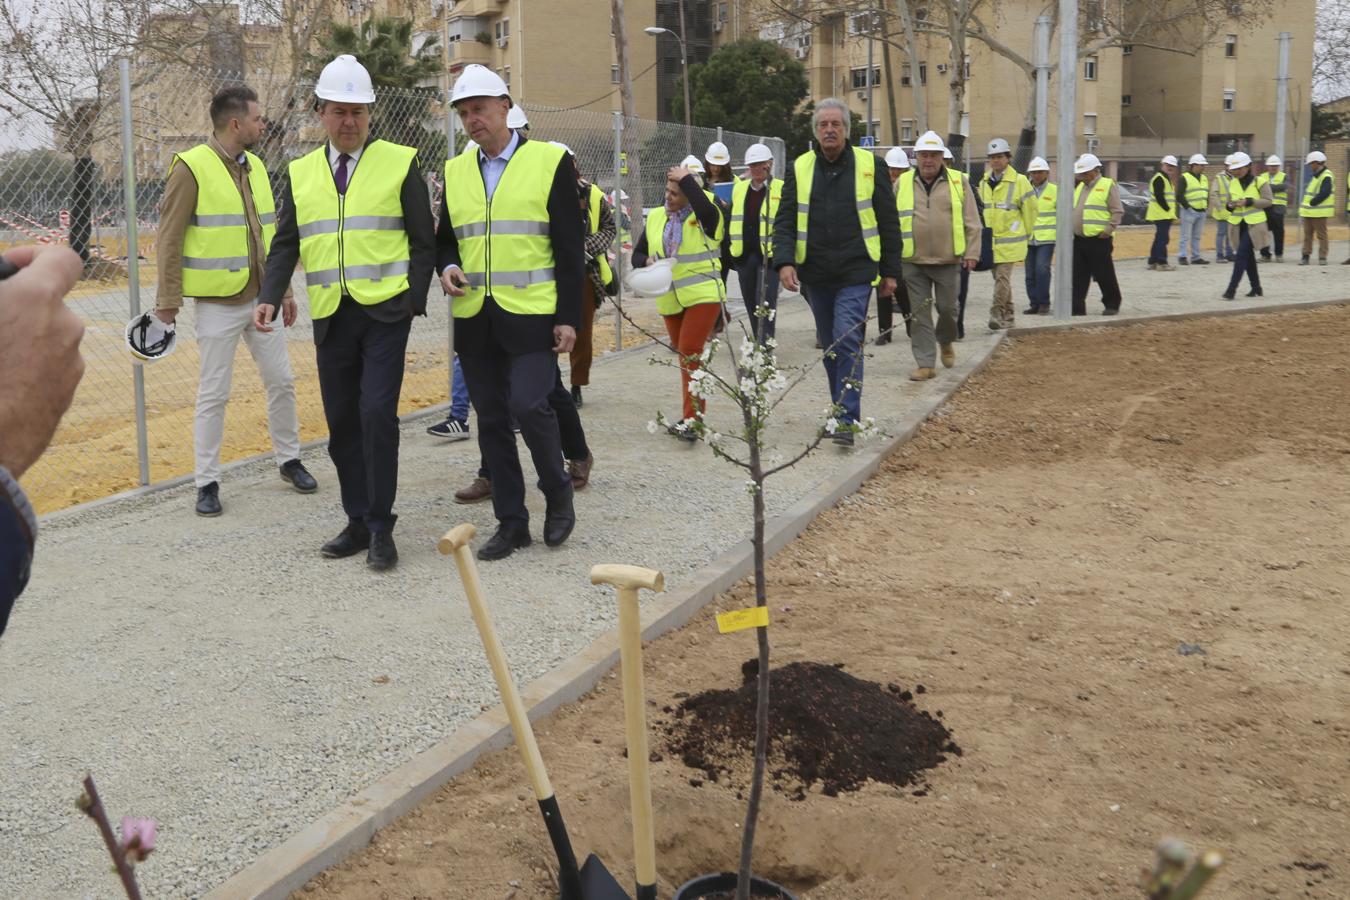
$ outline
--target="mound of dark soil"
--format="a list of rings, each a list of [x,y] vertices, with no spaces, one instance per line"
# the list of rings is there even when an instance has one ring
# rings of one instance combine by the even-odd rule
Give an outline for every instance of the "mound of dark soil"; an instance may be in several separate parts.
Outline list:
[[[919,786],[915,793],[924,794],[923,773],[947,759],[945,755],[963,753],[941,721],[913,705],[911,692],[858,679],[838,667],[810,662],[795,662],[771,671],[769,768],[775,788],[798,800],[817,782],[826,796],[857,789],[869,779],[898,787]],[[711,690],[684,699],[678,707],[665,709],[673,717],[664,724],[667,747],[689,767],[702,770],[710,781],[722,781],[737,787],[748,785],[753,758],[757,664],[753,659],[742,667],[744,683],[736,690]]]

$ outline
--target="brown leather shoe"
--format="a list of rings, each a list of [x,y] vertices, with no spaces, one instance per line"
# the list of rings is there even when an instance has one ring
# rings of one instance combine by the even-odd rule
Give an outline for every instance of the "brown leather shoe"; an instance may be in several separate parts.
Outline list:
[[[461,504],[473,504],[492,498],[492,487],[491,482],[488,478],[479,476],[467,487],[454,493],[454,501]]]
[[[591,471],[594,461],[593,453],[588,453],[586,460],[567,460],[567,471],[571,478],[574,491],[584,489],[588,484]]]
[[[953,368],[956,362],[956,357],[954,347],[951,343],[941,344],[941,360],[944,366],[948,368]]]
[[[935,368],[927,367],[919,367],[910,374],[909,379],[915,381],[929,380],[935,378],[937,373]]]

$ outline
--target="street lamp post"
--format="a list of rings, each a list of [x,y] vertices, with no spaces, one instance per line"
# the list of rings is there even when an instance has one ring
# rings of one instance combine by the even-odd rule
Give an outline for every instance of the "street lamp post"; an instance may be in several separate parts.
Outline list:
[[[691,113],[690,88],[686,43],[683,35],[667,28],[656,26],[649,26],[644,29],[645,33],[654,37],[664,34],[669,34],[675,37],[679,42],[681,54],[681,65],[683,73],[684,111],[685,125],[686,149],[687,154],[692,154]]]

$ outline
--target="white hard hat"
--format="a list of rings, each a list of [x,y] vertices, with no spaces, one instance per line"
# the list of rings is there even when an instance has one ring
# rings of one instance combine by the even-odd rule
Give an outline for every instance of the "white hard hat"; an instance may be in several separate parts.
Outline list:
[[[1202,154],[1197,153],[1191,156],[1188,161],[1188,165],[1208,165],[1207,158]]]
[[[1178,166],[1178,160],[1176,156],[1170,154],[1163,156],[1160,162],[1163,165],[1167,165]]]
[[[336,57],[324,67],[316,84],[315,94],[319,99],[341,102],[366,104],[375,102],[375,96],[369,72],[352,55],[344,54]]]
[[[717,165],[729,165],[731,161],[731,155],[726,145],[720,141],[715,141],[708,146],[704,156],[708,162]]]
[[[626,278],[626,286],[636,295],[642,297],[658,297],[671,291],[673,267],[676,260],[669,258],[661,258],[644,267],[629,269]]]
[[[762,143],[757,142],[749,146],[746,151],[744,157],[744,164],[748,166],[749,164],[764,162],[772,162],[774,158],[772,152],[769,147]]]
[[[1227,167],[1231,166],[1236,154],[1228,154],[1224,160],[1224,166]]]
[[[885,154],[885,161],[888,167],[900,169],[909,168],[910,164],[908,157],[903,148],[899,147],[893,147]]]
[[[520,129],[524,129],[529,127],[529,121],[523,109],[517,105],[513,105],[509,110],[507,116],[507,126],[513,130]]]
[[[692,172],[696,174],[705,174],[705,169],[698,157],[691,154],[682,161],[681,165],[687,168]]]
[[[949,161],[954,161],[954,156],[952,152],[949,148],[944,147],[943,151],[943,156],[944,160]]]
[[[463,71],[455,82],[451,95],[452,106],[463,100],[478,97],[505,97],[510,101],[509,90],[502,78],[490,69],[479,64],[469,64]]]
[[[564,152],[570,156],[575,156],[575,154],[569,146],[564,143],[558,141],[550,140],[549,144],[564,150]]]
[[[941,137],[935,132],[930,130],[924,133],[915,144],[914,149],[916,153],[920,151],[944,151],[947,149]]]
[[[991,140],[988,146],[988,155],[992,155],[1004,153],[1011,153],[1011,148],[1007,141],[1001,138],[996,138]]]
[[[1228,160],[1227,167],[1230,170],[1235,170],[1252,164],[1252,159],[1247,153],[1239,151],[1233,154]]]
[[[1097,156],[1093,154],[1087,153],[1080,156],[1074,164],[1074,170],[1075,174],[1083,174],[1101,167],[1101,163]]]
[[[1316,162],[1324,163],[1328,160],[1326,156],[1322,151],[1312,151],[1307,155],[1306,162],[1310,164]]]
[[[170,355],[176,347],[175,324],[162,322],[159,317],[151,313],[144,313],[129,320],[125,333],[125,343],[133,358],[133,362],[139,364],[158,361]]]
[[[479,149],[479,145],[474,140],[470,139],[466,143],[464,148],[461,152],[465,154],[470,154],[475,152]]]
[[[1048,172],[1049,168],[1047,161],[1041,157],[1037,156],[1032,159],[1028,165],[1027,170],[1028,173],[1041,171]]]
[[[1279,156],[1271,155],[1265,160],[1265,165],[1270,166],[1281,166],[1282,162]]]

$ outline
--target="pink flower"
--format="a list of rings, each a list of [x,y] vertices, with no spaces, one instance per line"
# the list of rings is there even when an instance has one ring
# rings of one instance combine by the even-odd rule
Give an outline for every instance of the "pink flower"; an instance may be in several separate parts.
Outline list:
[[[139,819],[131,817],[123,817],[121,829],[122,835],[121,846],[129,862],[136,863],[143,862],[155,848],[157,825],[154,819]]]

